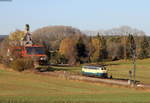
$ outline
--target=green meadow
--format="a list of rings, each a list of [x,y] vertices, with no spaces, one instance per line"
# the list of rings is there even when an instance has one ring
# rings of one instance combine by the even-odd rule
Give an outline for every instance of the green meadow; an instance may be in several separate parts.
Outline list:
[[[116,86],[107,85],[98,83],[91,83],[79,81],[68,80],[61,78],[57,78],[49,76],[35,74],[31,72],[21,72],[23,73],[8,70],[0,69],[0,103],[149,103],[150,101],[150,91],[148,90],[137,90],[133,88],[127,88]],[[109,72],[111,72],[114,77],[116,77],[123,78],[121,77],[127,78],[129,74],[126,74],[130,67],[130,62],[119,61],[115,62],[108,63],[112,65],[108,66]],[[137,72],[143,81],[144,82],[150,83],[148,79],[150,75],[146,75],[150,71],[148,66],[143,66],[144,68],[140,68],[145,62],[145,65],[149,65],[148,63],[149,59],[142,61],[138,61],[138,66]],[[62,70],[62,68],[69,70],[73,72],[80,72],[80,68],[70,67],[66,68],[62,67],[57,68],[55,67],[56,70]],[[145,75],[144,74],[140,73],[145,73]]]

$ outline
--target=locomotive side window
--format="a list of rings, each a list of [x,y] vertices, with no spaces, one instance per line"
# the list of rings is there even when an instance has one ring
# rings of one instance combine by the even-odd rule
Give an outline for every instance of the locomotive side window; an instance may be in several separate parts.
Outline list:
[[[106,70],[105,66],[104,68],[103,66],[103,70]]]
[[[102,67],[101,70],[106,70],[106,68],[104,67]]]

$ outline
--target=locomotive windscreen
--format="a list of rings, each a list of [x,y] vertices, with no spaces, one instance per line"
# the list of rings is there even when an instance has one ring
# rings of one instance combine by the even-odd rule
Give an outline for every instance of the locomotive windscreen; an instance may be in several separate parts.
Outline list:
[[[33,54],[38,55],[45,54],[45,51],[43,47],[26,47],[27,54]]]

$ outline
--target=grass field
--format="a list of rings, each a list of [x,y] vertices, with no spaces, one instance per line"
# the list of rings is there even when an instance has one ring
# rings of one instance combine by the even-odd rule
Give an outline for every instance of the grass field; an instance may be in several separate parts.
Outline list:
[[[110,73],[116,78],[127,78],[125,79],[129,78],[129,70],[133,69],[132,61],[119,60],[121,61],[111,62],[107,63],[109,64],[113,64],[109,66],[108,67],[109,73]],[[150,59],[145,59],[143,60],[137,60],[136,67],[136,80],[137,80],[143,83],[147,83],[150,84]]]
[[[107,66],[106,66],[108,70],[109,75],[111,75],[112,73],[113,78],[128,79],[129,79],[129,70],[131,70],[133,68],[132,61],[126,60],[118,60],[120,61],[106,62],[104,63],[109,65]],[[150,59],[146,59],[142,60],[137,60],[137,64],[136,62],[137,66],[135,67],[137,67],[136,72],[136,79],[141,82],[143,83],[147,83],[150,84]],[[81,66],[79,67],[52,67],[55,68],[57,70],[62,70],[60,69],[70,71],[76,73],[80,73],[81,71]]]
[[[52,103],[50,102],[57,103],[149,103],[150,101],[150,91],[148,90],[135,90],[135,89],[119,87],[106,85],[102,84],[90,83],[78,81],[66,80],[61,78],[57,78],[48,76],[39,75],[32,73],[28,72],[18,73],[20,72],[11,71],[0,69],[0,103]]]

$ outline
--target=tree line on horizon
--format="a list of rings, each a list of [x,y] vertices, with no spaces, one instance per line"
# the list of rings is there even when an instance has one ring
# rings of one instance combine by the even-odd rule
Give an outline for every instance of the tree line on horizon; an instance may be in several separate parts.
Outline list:
[[[32,37],[35,44],[41,44],[45,46],[47,55],[49,58],[49,62],[54,64],[67,63],[71,65],[86,63],[101,62],[109,60],[132,59],[131,58],[131,48],[130,50],[131,44],[129,35],[133,35],[134,39],[135,39],[136,49],[136,58],[140,59],[149,58],[150,56],[150,37],[146,36],[144,32],[140,31],[127,27],[123,27],[116,29],[113,32],[113,28],[112,30],[105,31],[105,33],[108,35],[104,35],[104,31],[102,32],[97,32],[97,35],[86,35],[78,29],[72,27],[66,26],[51,26],[47,27],[44,27],[37,30],[32,33]],[[0,43],[0,55],[3,59],[6,55],[6,49],[14,45],[19,45],[19,43],[24,34],[24,32],[20,30],[16,30],[16,31],[12,33]],[[116,32],[117,35],[112,35],[110,34]],[[126,35],[121,35],[124,34]]]

